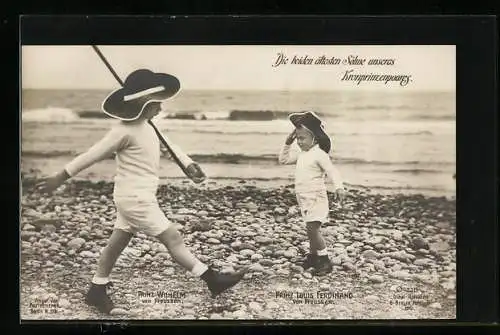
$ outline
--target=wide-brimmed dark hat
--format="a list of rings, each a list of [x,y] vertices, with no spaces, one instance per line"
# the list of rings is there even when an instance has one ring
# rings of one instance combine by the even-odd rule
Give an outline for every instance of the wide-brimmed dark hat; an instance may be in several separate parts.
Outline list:
[[[324,125],[320,118],[312,111],[305,111],[307,112],[294,113],[288,116],[290,120],[296,128],[303,126],[307,128],[314,136],[317,142],[319,147],[328,154],[329,154],[332,146],[332,142],[329,136],[325,133]]]
[[[161,102],[172,97],[180,91],[180,82],[176,77],[169,74],[160,73],[156,73],[146,69],[140,69],[131,73],[126,79],[123,87],[110,93],[102,103],[102,108],[103,112],[110,116],[121,120],[128,121],[136,120],[142,113],[146,105],[152,102]]]

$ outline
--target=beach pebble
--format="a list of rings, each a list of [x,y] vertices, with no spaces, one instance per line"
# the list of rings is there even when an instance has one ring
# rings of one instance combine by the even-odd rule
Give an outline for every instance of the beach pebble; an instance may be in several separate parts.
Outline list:
[[[450,244],[444,241],[440,241],[440,242],[433,243],[429,245],[429,250],[435,252],[442,252],[446,251],[450,249]]]
[[[21,228],[25,231],[30,231],[35,230],[35,226],[34,226],[30,224],[24,224],[23,228]]]
[[[325,291],[327,291],[331,289],[331,284],[327,283],[324,283],[324,282],[320,284],[320,290]]]
[[[55,227],[59,227],[62,223],[58,218],[51,214],[46,214],[42,215],[32,222],[33,226],[41,228],[46,225],[52,225]]]
[[[426,266],[430,264],[431,260],[426,258],[422,258],[420,259],[416,259],[413,263],[414,265],[419,266]]]
[[[450,291],[455,289],[456,285],[453,281],[447,281],[445,282],[444,282],[440,284],[443,289],[448,290]]]
[[[277,309],[281,306],[276,302],[272,301],[270,301],[266,303],[266,309],[271,309],[269,310]]]
[[[253,301],[248,304],[248,309],[251,311],[258,311],[262,310],[262,306],[258,303],[254,301]]]
[[[288,249],[290,250],[286,250],[283,254],[283,256],[287,257],[288,258],[292,258],[297,256],[297,251],[293,249]]]
[[[249,203],[245,205],[245,207],[249,212],[254,213],[258,211],[258,205],[257,205],[254,203]]]
[[[262,236],[256,236],[255,238],[255,242],[259,244],[267,245],[272,243],[272,239],[268,237]]]
[[[369,280],[374,283],[382,283],[384,280],[382,276],[378,275],[373,275],[369,277]]]
[[[70,301],[64,298],[60,298],[58,303],[59,307],[64,308],[69,308],[71,305]]]
[[[276,272],[277,275],[286,276],[287,276],[291,273],[288,270],[280,268],[281,269],[277,269]]]
[[[168,267],[164,269],[163,272],[165,275],[170,276],[174,275],[176,271],[175,270],[173,267]]]
[[[456,275],[455,271],[451,271],[447,270],[448,271],[441,271],[440,274],[442,277],[452,277],[456,276]]]
[[[429,245],[424,239],[420,237],[415,237],[417,238],[413,238],[410,245],[414,250],[425,249],[423,250],[429,249]]]
[[[251,260],[254,261],[258,261],[264,258],[263,257],[261,254],[257,253],[256,253],[252,255],[251,256]]]
[[[88,258],[92,258],[95,257],[94,253],[90,252],[92,251],[84,250],[86,251],[82,251],[80,254],[80,256]]]
[[[251,257],[255,252],[252,250],[248,249],[244,249],[240,251],[240,255],[247,257]]]
[[[77,250],[81,248],[85,243],[86,242],[85,239],[81,238],[75,238],[71,240],[67,243],[67,246],[71,249]]]
[[[114,308],[114,309],[110,311],[110,315],[115,316],[124,315],[128,315],[128,314],[127,310],[126,310],[122,308]]]
[[[201,210],[197,212],[197,215],[200,217],[207,217],[209,214],[209,212],[205,210]]]
[[[362,255],[364,258],[369,259],[379,258],[380,256],[380,254],[375,251],[371,250],[367,250],[363,252]]]
[[[274,265],[273,261],[268,259],[262,259],[258,262],[263,266],[264,266],[268,267]]]
[[[403,233],[400,231],[396,230],[392,232],[392,238],[397,241],[402,241],[403,239]]]
[[[302,274],[304,278],[309,279],[311,279],[313,277],[311,273],[309,272],[303,272],[303,274]]]
[[[441,309],[442,307],[440,303],[436,302],[431,304],[427,307],[434,309]]]
[[[284,223],[286,219],[286,217],[284,216],[276,216],[275,219],[276,223]]]
[[[239,250],[241,248],[242,242],[240,241],[235,241],[230,244],[231,248],[236,249],[234,250]]]
[[[394,271],[389,274],[391,277],[403,280],[409,279],[411,277],[409,273],[408,272],[403,270],[398,270],[400,271]]]
[[[341,266],[340,265],[342,264],[342,260],[341,257],[334,257],[330,259],[332,260],[331,261],[333,265]]]
[[[29,217],[33,217],[37,218],[42,216],[43,215],[39,212],[31,208],[25,208],[24,210],[23,208],[22,215],[25,216]]]
[[[239,319],[243,319],[247,318],[247,312],[245,310],[241,309],[235,311],[233,311],[232,314],[234,318]]]
[[[342,265],[344,269],[352,271],[353,270],[356,268],[352,263],[348,262],[344,263]]]

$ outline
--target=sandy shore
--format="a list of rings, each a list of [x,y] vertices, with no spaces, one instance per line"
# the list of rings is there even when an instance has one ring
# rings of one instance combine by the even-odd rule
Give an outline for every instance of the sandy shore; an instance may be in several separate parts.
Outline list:
[[[233,271],[248,265],[252,270],[238,286],[216,299],[211,299],[203,283],[177,266],[164,247],[154,239],[139,233],[132,241],[118,261],[111,278],[114,283],[113,300],[123,309],[123,315],[103,316],[84,304],[82,299],[94,271],[100,250],[104,247],[114,224],[115,211],[112,199],[112,184],[99,176],[81,175],[79,179],[72,180],[50,197],[37,194],[32,187],[38,176],[47,174],[50,169],[30,166],[24,161],[22,208],[20,231],[21,243],[21,319],[332,319],[399,319],[454,318],[456,305],[455,220],[455,201],[448,198],[410,194],[378,194],[368,190],[350,188],[343,208],[332,205],[331,219],[323,230],[334,266],[333,274],[318,278],[298,266],[307,248],[306,233],[298,213],[292,188],[281,182],[218,180],[199,186],[178,178],[159,188],[158,197],[162,209],[171,220],[181,225],[186,244],[202,260],[222,271]],[[144,298],[145,292],[156,297]]]

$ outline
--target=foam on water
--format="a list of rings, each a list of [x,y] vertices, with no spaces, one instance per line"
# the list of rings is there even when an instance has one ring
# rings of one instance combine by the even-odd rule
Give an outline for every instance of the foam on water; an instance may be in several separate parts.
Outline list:
[[[22,122],[31,122],[54,123],[65,123],[78,122],[80,119],[79,115],[74,111],[68,108],[52,107],[45,108],[33,109],[24,110],[22,114]]]

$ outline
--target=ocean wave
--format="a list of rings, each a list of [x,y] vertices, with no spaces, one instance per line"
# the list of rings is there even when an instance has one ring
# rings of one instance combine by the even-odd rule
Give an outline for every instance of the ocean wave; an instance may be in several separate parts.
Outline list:
[[[80,116],[72,110],[67,108],[51,107],[35,109],[30,109],[24,110],[21,116],[23,122],[34,122],[65,123],[71,123],[76,122],[80,120]]]
[[[426,173],[442,173],[442,171],[431,169],[421,169],[415,168],[417,169],[396,169],[392,172],[399,173],[417,174]]]
[[[344,185],[348,187],[357,188],[367,190],[374,190],[397,191],[404,191],[402,190],[411,191],[415,191],[424,193],[429,192],[446,193],[450,193],[452,190],[443,187],[435,186],[409,186],[411,185],[405,186],[396,186],[374,185],[366,185],[351,183],[344,182]]]
[[[456,116],[454,115],[436,115],[426,114],[424,115],[414,115],[410,117],[410,119],[419,120],[456,120]]]
[[[454,166],[456,162],[449,162],[445,161],[435,162],[430,163],[419,161],[398,161],[400,162],[388,161],[367,160],[360,158],[355,158],[351,157],[351,158],[340,157],[335,159],[336,163],[346,164],[359,165],[387,165],[385,166],[394,165],[411,165],[413,166],[423,164],[429,164],[441,166]]]
[[[241,110],[219,111],[187,111],[165,112],[162,113],[163,118],[170,119],[197,120],[219,120],[242,121],[269,121],[274,120],[287,119],[289,115],[297,111],[268,110]]]
[[[397,105],[379,104],[381,105],[373,104],[367,104],[363,105],[357,105],[346,107],[346,110],[354,110],[358,111],[369,110],[381,110],[386,111],[397,110],[404,111],[423,110],[430,109],[429,105],[418,105],[420,104],[409,105],[407,104]],[[445,106],[433,106],[431,110],[439,111],[446,110]]]
[[[21,150],[21,156],[23,157],[36,158],[49,158],[54,157],[73,156],[77,156],[79,153],[69,150],[65,150],[43,151],[37,151],[25,150]]]
[[[369,110],[413,110],[418,109],[421,107],[417,107],[408,105],[383,105],[385,104],[377,105],[368,104],[364,105],[358,105],[347,107],[346,106],[346,110],[354,110],[358,111]]]

